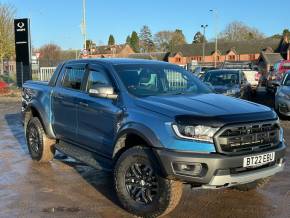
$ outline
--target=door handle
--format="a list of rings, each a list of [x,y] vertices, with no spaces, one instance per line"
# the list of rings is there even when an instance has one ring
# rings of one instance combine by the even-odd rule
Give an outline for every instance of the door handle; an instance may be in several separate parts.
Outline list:
[[[79,102],[79,106],[80,105],[84,107],[88,107],[88,104],[83,102]]]
[[[53,96],[58,99],[63,99],[64,97],[63,96],[58,94],[58,95]]]

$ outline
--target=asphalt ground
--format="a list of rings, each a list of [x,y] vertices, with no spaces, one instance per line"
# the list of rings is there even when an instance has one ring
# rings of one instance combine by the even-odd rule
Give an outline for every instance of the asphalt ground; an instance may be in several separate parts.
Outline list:
[[[97,217],[113,217],[133,217],[122,209],[114,192],[111,174],[87,166],[70,158],[57,154],[55,160],[48,164],[38,164],[31,160],[26,145],[20,118],[20,101],[13,99],[0,98],[0,217]],[[184,186],[184,192],[180,203],[176,209],[166,217],[176,218],[197,217],[211,217],[215,218],[236,217],[281,217],[290,218],[290,169],[289,165],[290,151],[287,147],[287,158],[285,170],[272,178],[268,184],[261,188],[247,192],[240,192],[232,189],[212,190],[194,190],[188,186]],[[262,88],[252,100],[269,106],[273,106],[273,95],[267,95]],[[281,120],[285,135],[286,143],[290,144],[290,120]]]

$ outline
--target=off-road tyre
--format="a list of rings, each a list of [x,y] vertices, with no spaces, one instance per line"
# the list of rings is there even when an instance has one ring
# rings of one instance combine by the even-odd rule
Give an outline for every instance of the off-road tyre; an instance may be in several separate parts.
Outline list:
[[[234,189],[244,192],[254,190],[258,188],[261,188],[269,182],[270,178],[271,177],[267,177],[267,178],[260,179],[256,181],[246,184],[235,186],[231,187]]]
[[[131,213],[139,217],[145,217],[147,218],[164,216],[172,211],[178,204],[182,195],[182,183],[177,181],[170,180],[162,177],[161,171],[159,167],[160,166],[155,157],[153,152],[148,148],[140,146],[136,146],[128,149],[120,156],[115,165],[114,172],[115,189],[119,200],[122,206]],[[132,193],[136,193],[140,196],[137,191],[133,192],[134,187],[141,186],[142,181],[151,181],[151,186],[145,187],[144,195],[144,199],[142,193],[139,200],[133,196],[132,198]],[[129,178],[136,178],[134,173],[130,174],[132,171],[132,166],[134,169],[138,169],[136,174],[145,179],[140,180],[140,183],[138,179],[134,180],[134,185],[129,186],[131,179],[128,179],[127,175],[132,176]],[[156,194],[151,198],[146,197],[148,192]],[[151,192],[152,185],[153,187],[158,187],[156,192]],[[140,202],[147,198],[152,202]],[[150,169],[148,174],[145,173],[145,169]],[[149,180],[145,177],[151,175]]]
[[[50,161],[54,158],[55,150],[54,146],[55,142],[55,140],[48,138],[38,117],[32,117],[29,121],[27,125],[25,134],[26,138],[26,140],[29,152],[32,159],[38,162],[45,163]]]

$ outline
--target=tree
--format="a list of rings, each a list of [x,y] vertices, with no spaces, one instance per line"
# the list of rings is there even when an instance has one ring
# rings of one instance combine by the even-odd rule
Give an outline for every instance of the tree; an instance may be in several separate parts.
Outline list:
[[[284,29],[282,35],[284,36],[288,36],[289,37],[290,36],[290,32],[289,29]]]
[[[126,44],[129,44],[130,46],[130,42],[131,40],[130,35],[128,35],[126,39]]]
[[[220,40],[229,41],[243,41],[255,39],[260,39],[264,38],[264,34],[262,33],[256,28],[248,26],[243,23],[238,21],[234,21],[226,26],[225,30],[223,31],[219,34],[219,38]]]
[[[111,34],[109,35],[108,44],[110,46],[115,45],[115,40],[113,35]]]
[[[164,52],[169,50],[170,48],[170,43],[173,37],[174,33],[173,31],[158,31],[154,36],[154,40],[157,50],[160,51]]]
[[[150,52],[154,51],[155,47],[154,43],[152,39],[152,35],[151,31],[148,26],[145,25],[141,28],[139,36],[140,42],[140,47],[142,50],[142,52]]]
[[[206,38],[205,37],[199,30],[194,36],[192,43],[200,43],[207,42]]]
[[[129,43],[131,47],[134,51],[134,52],[138,52],[140,51],[140,47],[139,43],[140,45],[140,40],[138,35],[136,31],[133,31],[130,38],[130,43]]]
[[[50,67],[57,66],[61,60],[61,49],[58,45],[50,43],[50,44],[43,45],[39,50],[40,54],[39,63],[40,61],[40,66],[45,67]]]
[[[12,5],[2,4],[0,2],[0,63],[2,66],[3,58],[9,58],[14,55],[14,36],[13,21],[15,13],[15,9]]]
[[[174,32],[174,33],[171,40],[170,41],[169,46],[169,50],[172,51],[176,49],[176,47],[180,46],[181,45],[186,44],[186,40],[184,35],[182,31],[183,30],[177,29]]]

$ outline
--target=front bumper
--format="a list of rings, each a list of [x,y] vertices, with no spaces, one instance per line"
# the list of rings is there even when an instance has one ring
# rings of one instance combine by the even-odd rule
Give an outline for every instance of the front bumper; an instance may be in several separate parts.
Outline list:
[[[227,186],[227,187],[236,185],[240,184],[244,184],[255,181],[259,179],[265,178],[271,176],[272,176],[277,173],[283,171],[285,164],[283,159],[279,159],[281,160],[278,162],[273,166],[262,169],[255,170],[254,173],[250,171],[250,172],[241,173],[237,175],[216,175],[212,177],[211,181],[207,185],[203,185],[203,188],[210,188],[223,187]]]
[[[276,104],[275,102],[276,106],[276,107],[279,111],[279,113],[283,114],[285,116],[290,116],[290,100],[288,100],[284,98],[277,95],[276,96],[276,100],[275,98]]]
[[[252,154],[237,156],[232,156],[213,153],[209,154],[203,154],[187,153],[165,150],[156,150],[157,155],[161,163],[165,177],[176,180],[200,186],[204,188],[216,188],[233,186],[235,185],[248,183],[259,179],[271,176],[283,170],[284,166],[284,158],[286,150],[285,144],[281,143],[279,147],[273,150]],[[262,154],[275,151],[275,161],[267,165],[251,169],[243,168],[243,161],[244,157]],[[199,174],[195,176],[180,174],[174,168],[174,163],[184,163],[188,164],[195,163],[201,163],[202,169]]]

